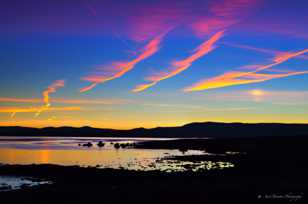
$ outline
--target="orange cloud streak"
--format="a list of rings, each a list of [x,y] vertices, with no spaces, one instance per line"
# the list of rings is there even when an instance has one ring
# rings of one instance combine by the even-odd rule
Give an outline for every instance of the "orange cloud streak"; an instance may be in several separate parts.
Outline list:
[[[129,100],[115,99],[72,99],[52,98],[54,99],[50,99],[50,102],[54,103],[73,104],[98,104],[109,105],[120,104],[124,104],[129,102]],[[21,103],[39,103],[43,102],[43,100],[38,98],[18,98],[4,97],[0,97],[0,102],[4,102]]]
[[[164,35],[165,34],[161,34],[153,39],[147,44],[143,50],[143,52],[136,58],[130,61],[126,62],[117,62],[113,63],[116,72],[110,76],[100,75],[93,75],[82,78],[83,80],[87,81],[92,82],[92,84],[88,86],[81,89],[80,88],[80,92],[85,92],[90,90],[97,86],[98,84],[106,82],[120,77],[135,67],[138,63],[147,58],[148,58],[157,52],[160,48],[161,41]]]
[[[6,102],[21,103],[38,103],[42,102],[42,100],[37,98],[20,98],[4,97],[0,97],[0,102]]]
[[[16,114],[16,112],[12,112],[10,116],[12,118],[14,118]]]
[[[42,94],[43,96],[43,100],[46,106],[50,106],[49,98],[49,94],[51,93],[55,93],[58,88],[64,87],[64,82],[65,84],[64,80],[58,80],[56,81],[45,90],[44,90]]]
[[[27,108],[19,107],[0,107],[0,113],[33,113],[33,112],[35,113],[41,110],[43,108],[41,107],[31,107]],[[81,108],[77,106],[70,106],[66,107],[50,107],[45,109],[45,111],[76,111],[81,110]]]
[[[45,106],[43,106],[40,110],[39,109],[35,115],[35,117],[38,117],[41,113],[41,112],[46,110],[51,106],[49,96],[50,93],[55,93],[58,88],[64,87],[65,82],[63,81],[65,80],[58,80],[56,81],[45,90],[44,90],[42,94],[43,96],[43,100],[45,104]]]
[[[133,90],[133,92],[139,92],[144,90],[156,84],[160,81],[170,78],[182,72],[187,69],[191,66],[193,62],[212,51],[215,47],[214,44],[223,36],[224,32],[225,31],[220,31],[215,34],[208,40],[204,42],[198,47],[194,50],[195,52],[190,56],[182,60],[176,61],[172,63],[172,68],[167,72],[161,72],[154,75],[146,78],[146,79],[151,82],[147,84],[143,84],[136,86]]]
[[[298,56],[308,52],[308,49],[296,52],[287,52],[278,54],[273,58],[272,63],[265,65],[255,66],[255,70],[248,72],[239,71],[235,71],[227,72],[219,76],[210,79],[204,80],[189,87],[183,90],[187,92],[194,91],[199,91],[209,89],[220,88],[230,86],[245,84],[255,83],[267,81],[273,79],[286,77],[295,75],[306,74],[308,73],[308,71],[292,71],[280,73],[276,74],[276,73],[272,74],[258,73],[260,72],[282,63],[290,59]]]
[[[267,81],[273,79],[280,78],[297,75],[304,74],[308,74],[308,71],[304,71],[300,72],[292,72],[280,74],[260,74],[256,73],[236,72],[229,72],[217,77],[202,81],[192,86],[185,89],[183,90],[187,92],[194,91],[199,91],[209,89],[221,88],[224,87],[238,85],[254,83],[262,82]]]

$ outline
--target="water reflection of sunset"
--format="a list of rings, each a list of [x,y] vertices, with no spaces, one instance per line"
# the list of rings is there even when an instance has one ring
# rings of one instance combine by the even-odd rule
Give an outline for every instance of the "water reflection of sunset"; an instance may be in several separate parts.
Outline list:
[[[21,164],[44,163],[49,163],[67,165],[88,165],[93,166],[100,165],[112,166],[116,163],[122,160],[129,162],[137,158],[154,158],[159,157],[164,155],[165,151],[153,151],[139,150],[135,151],[131,150],[118,150],[120,151],[112,150],[54,150],[43,150],[15,149],[10,149],[0,148],[0,163]]]
[[[50,162],[49,155],[49,150],[41,150],[39,154],[40,154],[40,157],[41,163],[49,163]]]
[[[123,168],[135,170],[157,170],[180,171],[185,170],[187,163],[168,159],[173,156],[182,156],[185,153],[177,149],[138,149],[130,147],[118,149],[114,148],[114,144],[128,144],[142,141],[165,140],[172,140],[167,138],[112,138],[89,138],[83,137],[75,138],[71,137],[63,138],[44,137],[40,138],[32,137],[4,137],[0,142],[0,163],[11,164],[54,164],[68,166],[74,165],[83,166],[88,166],[104,168]],[[205,161],[204,162],[196,163],[195,169],[211,169],[223,167],[220,163],[216,163]],[[203,155],[208,153],[200,150],[187,150],[184,155]],[[84,144],[90,140],[95,146],[89,147],[78,146],[79,143]],[[96,145],[98,141],[104,141],[104,146],[100,148]],[[228,167],[232,167],[232,164],[224,164]]]

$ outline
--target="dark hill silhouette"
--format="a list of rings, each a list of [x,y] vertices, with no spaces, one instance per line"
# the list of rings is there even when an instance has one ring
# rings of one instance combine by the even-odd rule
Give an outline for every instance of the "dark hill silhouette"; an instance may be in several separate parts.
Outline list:
[[[0,127],[0,136],[87,136],[92,137],[96,136],[113,137],[183,137],[187,138],[206,137],[222,138],[225,137],[241,137],[274,136],[299,136],[308,135],[308,124],[291,124],[269,123],[258,123],[254,124],[242,123],[231,123],[201,122],[199,123],[192,123],[177,127],[160,127],[148,129],[143,128],[139,128],[127,130],[103,129],[101,128],[83,127],[78,128],[74,127],[56,127],[34,128],[14,126],[6,127]]]

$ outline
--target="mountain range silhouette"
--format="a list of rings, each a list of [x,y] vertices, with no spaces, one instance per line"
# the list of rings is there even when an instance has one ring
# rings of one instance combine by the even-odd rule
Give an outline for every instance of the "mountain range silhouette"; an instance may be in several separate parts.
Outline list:
[[[197,123],[190,123],[182,126],[174,127],[160,127],[145,129],[147,128],[138,128],[127,130],[122,130],[99,128],[94,128],[86,126],[84,127],[54,127],[36,128],[13,126],[6,126],[0,127],[0,136],[78,136],[99,137],[97,136],[106,137],[169,137],[192,138],[202,138],[206,137],[217,138],[226,138],[224,137],[240,138],[264,136],[301,136],[308,135],[308,124],[293,124],[271,123],[228,123],[206,122],[201,122]]]

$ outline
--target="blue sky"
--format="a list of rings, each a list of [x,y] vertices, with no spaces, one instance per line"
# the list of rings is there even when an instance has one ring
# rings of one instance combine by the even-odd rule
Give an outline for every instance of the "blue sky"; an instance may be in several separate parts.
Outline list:
[[[304,123],[308,122],[307,110],[308,88],[308,60],[307,7],[307,1],[273,1],[249,0],[190,1],[151,1],[122,1],[118,2],[89,0],[71,1],[39,1],[31,0],[26,2],[12,1],[2,1],[2,11],[0,17],[0,65],[1,69],[0,104],[0,125],[49,126],[71,125],[76,126],[90,125],[100,127],[123,128],[164,126],[177,125],[198,121],[251,122],[289,122]],[[152,82],[156,84],[139,92],[133,92],[134,88]],[[234,71],[244,73],[243,77],[224,78]],[[258,68],[274,63],[276,58],[280,62],[259,72]],[[64,86],[57,87],[51,91],[55,82],[63,79]],[[80,89],[95,83],[94,88],[81,93]],[[43,92],[47,90],[49,105],[44,98]],[[248,78],[249,82],[242,84],[234,83],[235,80],[242,82]],[[193,91],[183,92],[186,87],[193,87]],[[224,33],[215,39],[219,32]],[[201,50],[195,50],[204,44]]]

